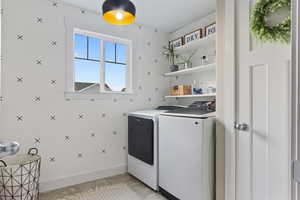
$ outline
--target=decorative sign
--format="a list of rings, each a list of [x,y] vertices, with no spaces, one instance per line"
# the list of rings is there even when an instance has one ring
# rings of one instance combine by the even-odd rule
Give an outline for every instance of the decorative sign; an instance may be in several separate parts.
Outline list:
[[[216,31],[216,23],[212,23],[214,24],[211,24],[205,27],[205,36],[207,36],[215,33]]]
[[[182,38],[178,38],[178,39],[170,41],[170,46],[174,48],[177,48],[183,45],[183,39]]]
[[[202,35],[202,29],[198,29],[200,30],[195,31],[184,36],[184,38],[185,44],[186,44],[193,41],[201,39]]]
[[[201,39],[202,37],[210,35],[216,33],[216,22],[213,23],[203,28],[201,28],[186,35],[180,38],[173,40],[169,42],[170,47],[174,48],[174,49],[182,46],[188,43]]]

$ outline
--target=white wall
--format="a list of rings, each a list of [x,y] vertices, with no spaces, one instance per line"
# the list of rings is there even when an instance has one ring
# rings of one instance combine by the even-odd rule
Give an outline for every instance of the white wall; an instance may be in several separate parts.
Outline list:
[[[175,31],[170,34],[169,38],[172,40],[172,39],[176,39],[186,34],[199,29],[208,25],[211,24],[216,21],[216,13],[213,13],[205,17],[192,22]]]
[[[21,143],[23,153],[31,146],[38,147],[42,158],[41,190],[46,190],[123,172],[126,168],[127,142],[127,121],[126,112],[154,107],[165,103],[163,98],[168,92],[168,82],[162,75],[167,69],[167,61],[162,55],[162,46],[166,45],[168,38],[168,34],[156,29],[143,26],[133,25],[126,27],[117,27],[106,24],[100,16],[72,7],[60,4],[54,5],[51,1],[31,0],[4,0],[3,5],[4,12],[3,28],[3,50],[2,87],[4,99],[0,122],[0,140],[15,140]],[[64,23],[65,16],[93,25],[102,33],[133,40],[134,56],[134,79],[136,91],[135,95],[127,95],[120,97],[109,96],[103,99],[86,100],[66,99],[64,95],[66,83],[66,33]],[[43,64],[37,64],[36,60],[41,60]],[[40,101],[36,101],[35,97],[40,97]],[[55,116],[55,120],[51,120],[51,115]],[[17,120],[18,116],[22,116],[22,120]],[[84,115],[81,120],[78,115]],[[54,163],[50,158],[55,158]],[[51,45],[55,41],[57,45]],[[17,78],[23,78],[19,82]],[[40,143],[35,140],[40,139]],[[38,22],[39,17],[42,21]],[[66,140],[67,135],[70,139]]]

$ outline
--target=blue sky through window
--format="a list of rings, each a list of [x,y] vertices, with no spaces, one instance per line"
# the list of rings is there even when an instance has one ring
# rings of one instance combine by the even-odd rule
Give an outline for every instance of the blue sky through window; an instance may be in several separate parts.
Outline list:
[[[116,61],[119,63],[125,63],[127,62],[126,55],[126,50],[127,50],[125,45],[120,44],[116,44],[116,53],[117,51],[116,56]]]
[[[98,60],[100,60],[100,39],[94,38],[90,38],[88,39],[89,43],[89,51],[88,49],[89,55],[89,59]]]
[[[111,42],[105,42],[104,49],[105,47],[105,61],[114,62],[115,62],[115,44]]]
[[[75,82],[100,83],[100,62],[96,62],[100,60],[100,39],[96,38],[88,37],[83,35],[75,34],[75,43],[74,53],[75,61],[74,59],[75,71]],[[104,42],[105,54],[105,61],[112,62],[114,63],[105,63],[106,67],[105,72],[105,83],[114,91],[120,91],[126,87],[126,72],[127,66],[119,63],[127,63],[126,54],[127,48],[125,45],[112,43],[110,42]]]
[[[106,63],[105,78],[105,83],[109,86],[112,91],[122,91],[126,86],[126,81],[125,76],[126,78],[126,66],[124,65],[116,64]],[[117,78],[117,82],[116,80]]]
[[[87,37],[85,36],[76,34],[75,37],[75,51],[74,55],[75,57],[84,58],[87,56]]]
[[[75,67],[75,82],[96,83],[100,83],[100,66],[99,62],[92,61],[86,60],[75,59],[75,63],[74,61]]]

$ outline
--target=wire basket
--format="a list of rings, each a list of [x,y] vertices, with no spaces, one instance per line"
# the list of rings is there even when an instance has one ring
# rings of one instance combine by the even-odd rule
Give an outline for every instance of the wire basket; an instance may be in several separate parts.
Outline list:
[[[38,154],[38,149],[34,148],[30,148],[27,154],[17,155],[9,157],[3,158],[5,159],[0,160],[0,200],[39,200],[39,180],[40,174],[41,158]]]

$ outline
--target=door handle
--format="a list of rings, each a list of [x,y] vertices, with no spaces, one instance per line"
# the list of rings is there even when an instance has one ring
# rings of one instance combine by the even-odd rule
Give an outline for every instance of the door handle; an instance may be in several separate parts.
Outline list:
[[[241,131],[247,131],[248,129],[248,125],[245,123],[241,123],[241,124],[234,122],[234,129]]]

